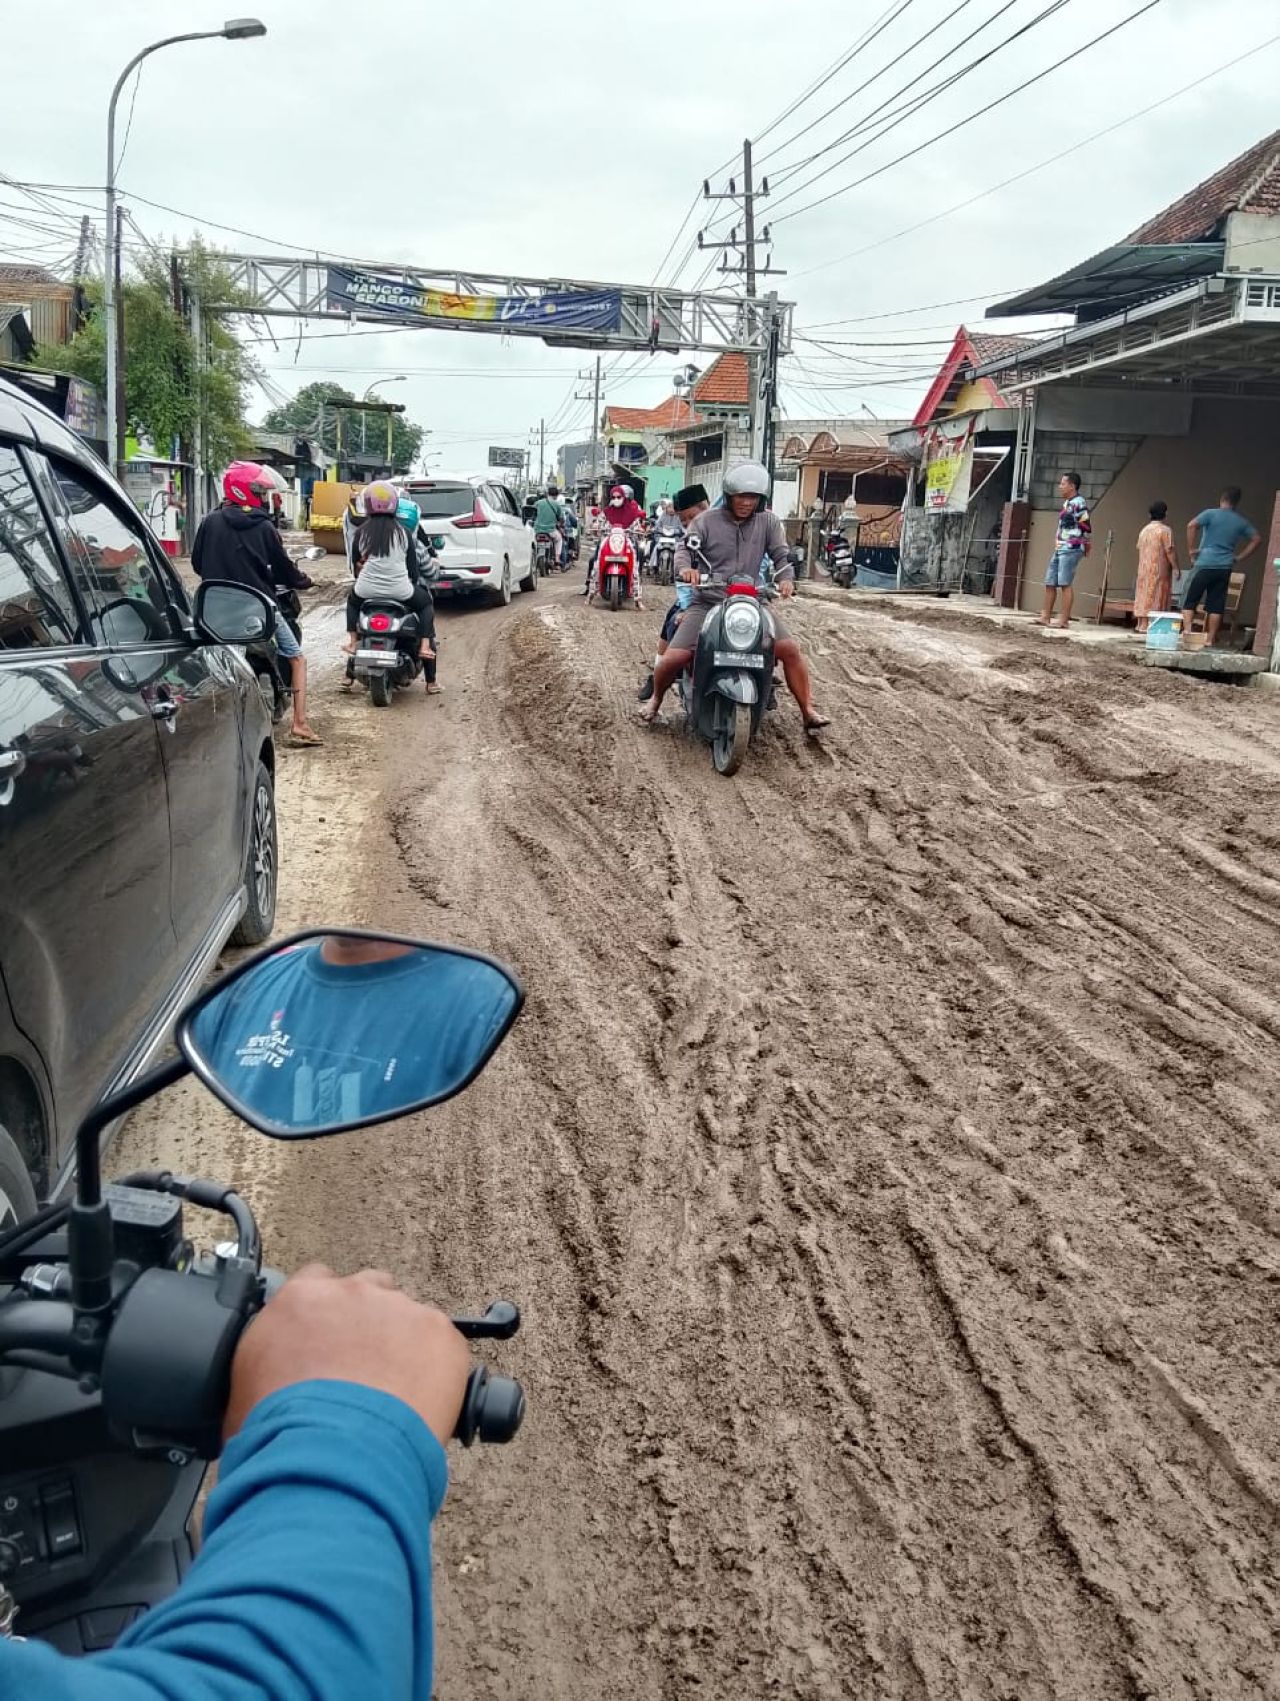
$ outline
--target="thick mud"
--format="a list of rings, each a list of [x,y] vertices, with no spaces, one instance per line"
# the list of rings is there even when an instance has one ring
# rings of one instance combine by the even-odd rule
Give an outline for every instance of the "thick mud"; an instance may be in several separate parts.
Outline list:
[[[1280,1099],[1280,703],[956,620],[913,621],[810,601],[790,615],[835,726],[812,744],[785,695],[738,778],[725,782],[675,728],[639,729],[633,696],[658,618],[589,610],[559,581],[508,609],[444,615],[440,698],[375,711],[322,685],[315,706],[326,750],[281,753],[287,880],[281,919],[377,922],[494,951],[517,965],[530,991],[526,1014],[487,1074],[465,1097],[418,1123],[302,1149],[255,1142],[189,1091],[129,1132],[129,1160],[162,1155],[238,1179],[261,1210],[273,1261],[385,1264],[421,1296],[471,1308],[501,1293],[524,1307],[525,1331],[492,1356],[527,1383],[530,1418],[515,1446],[460,1457],[437,1533],[438,1692],[475,1698],[986,1697],[1015,1701],[1265,1696],[1280,1692],[1277,1567]]]

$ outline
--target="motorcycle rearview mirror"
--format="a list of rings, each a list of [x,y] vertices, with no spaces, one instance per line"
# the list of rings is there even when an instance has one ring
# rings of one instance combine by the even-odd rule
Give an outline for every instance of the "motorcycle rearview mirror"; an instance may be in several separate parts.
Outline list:
[[[479,1074],[511,1027],[524,1001],[524,991],[513,971],[488,957],[452,947],[360,931],[324,929],[300,934],[226,974],[190,1006],[179,1021],[176,1037],[182,1056],[200,1079],[243,1120],[274,1139],[313,1138],[379,1123],[444,1101],[463,1091]]]
[[[320,546],[312,545],[305,549],[303,555],[303,559],[310,561],[317,561],[325,557],[327,551]]]
[[[515,973],[495,960],[457,948],[354,930],[318,929],[296,935],[237,965],[188,1006],[177,1024],[177,1053],[128,1086],[102,1099],[85,1115],[76,1132],[76,1196],[67,1225],[73,1302],[78,1316],[106,1315],[112,1304],[113,1230],[101,1180],[101,1145],[105,1131],[130,1111],[193,1071],[237,1115],[264,1134],[283,1139],[309,1138],[376,1124],[443,1101],[463,1091],[483,1069],[514,1022],[524,1002],[524,990]]]

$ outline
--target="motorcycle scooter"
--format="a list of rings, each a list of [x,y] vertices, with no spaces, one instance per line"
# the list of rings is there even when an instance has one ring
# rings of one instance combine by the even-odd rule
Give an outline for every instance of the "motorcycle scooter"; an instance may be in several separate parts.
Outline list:
[[[639,568],[636,547],[630,534],[620,527],[612,527],[601,545],[595,568],[598,595],[617,613],[627,597],[639,597]]]
[[[419,653],[421,627],[417,613],[393,599],[368,599],[361,603],[357,620],[357,646],[350,661],[350,676],[367,686],[373,705],[381,708],[389,706],[395,690],[408,688],[423,670],[423,660]]]
[[[739,770],[766,710],[774,704],[774,625],[756,584],[737,580],[726,587],[724,600],[709,611],[700,631],[691,669],[680,676],[677,685],[688,731],[710,745],[714,769],[728,778]],[[691,536],[687,544],[693,554],[700,550],[700,540]],[[712,582],[705,574],[698,581],[703,588]]]
[[[449,947],[353,930],[331,929],[301,933],[238,965],[203,992],[179,1017],[176,1055],[96,1106],[79,1126],[75,1202],[54,1202],[0,1237],[0,1637],[21,1633],[78,1655],[110,1647],[132,1622],[176,1590],[197,1549],[192,1517],[207,1465],[219,1452],[232,1358],[243,1330],[284,1280],[262,1264],[261,1236],[248,1202],[225,1184],[159,1170],[134,1172],[112,1186],[101,1182],[100,1138],[113,1121],[191,1073],[247,1124],[272,1139],[309,1139],[367,1127],[442,1103],[470,1086],[495,1052],[522,1008],[524,992],[511,970],[487,957]],[[475,1365],[454,1437],[464,1443],[509,1441],[519,1429],[525,1404],[519,1383]],[[499,1299],[482,1315],[453,1319],[467,1339],[510,1339],[520,1328],[519,1308]],[[210,1252],[197,1252],[185,1230],[183,1202],[223,1215],[229,1237]]]

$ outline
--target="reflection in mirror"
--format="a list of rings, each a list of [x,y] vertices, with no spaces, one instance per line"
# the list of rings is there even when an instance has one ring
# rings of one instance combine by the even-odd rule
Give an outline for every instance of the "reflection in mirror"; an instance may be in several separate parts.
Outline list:
[[[196,615],[200,624],[220,642],[234,644],[253,642],[264,637],[273,629],[274,621],[264,596],[243,586],[215,581],[207,581],[201,585],[196,597]]]
[[[128,692],[134,692],[154,683],[167,673],[174,658],[168,650],[145,654],[135,650],[132,654],[104,656],[101,665],[102,671],[117,689]]]
[[[129,649],[151,641],[168,639],[170,634],[164,619],[152,605],[136,599],[125,597],[110,601],[96,611],[94,617],[99,627],[103,642],[116,648]]]
[[[488,1059],[516,1016],[523,996],[516,979],[492,961],[443,947],[352,934],[330,933],[295,940],[224,979],[197,1004],[180,1025],[179,1044],[198,1074],[248,1122],[277,1138],[305,1138],[396,1116],[461,1092]]]

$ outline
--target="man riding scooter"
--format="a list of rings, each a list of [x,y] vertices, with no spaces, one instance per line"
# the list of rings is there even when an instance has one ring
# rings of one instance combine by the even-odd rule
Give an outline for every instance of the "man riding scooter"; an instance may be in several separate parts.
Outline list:
[[[312,580],[291,561],[265,506],[274,485],[269,473],[256,462],[234,461],[223,477],[224,502],[201,522],[192,547],[192,564],[200,579],[244,584],[269,596],[274,606],[277,585],[299,590],[312,588]],[[281,614],[277,613],[275,639],[280,658],[290,663],[292,703],[291,747],[312,748],[323,743],[306,720],[307,668],[303,649]]]
[[[795,592],[794,568],[781,521],[765,508],[770,482],[765,466],[748,461],[731,469],[723,481],[725,507],[705,510],[677,549],[676,570],[682,580],[697,587],[691,606],[682,617],[669,646],[655,667],[652,698],[640,711],[643,722],[651,723],[657,718],[665,693],[693,660],[699,632],[709,610],[725,597],[725,587],[736,580],[755,585],[762,558],[767,555],[776,569],[779,595],[789,599]],[[813,734],[830,723],[813,705],[810,673],[798,645],[775,615],[768,615],[775,628],[774,653],[782,665],[787,686],[799,704],[806,732]],[[704,586],[699,581],[705,576],[711,581]]]
[[[561,562],[563,545],[564,509],[559,500],[558,486],[553,481],[537,499],[532,522],[536,537],[549,539],[553,566],[558,568]]]

